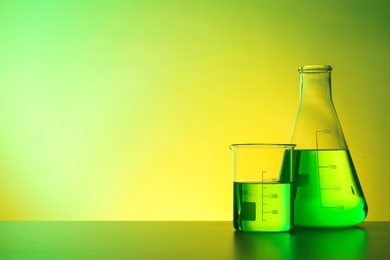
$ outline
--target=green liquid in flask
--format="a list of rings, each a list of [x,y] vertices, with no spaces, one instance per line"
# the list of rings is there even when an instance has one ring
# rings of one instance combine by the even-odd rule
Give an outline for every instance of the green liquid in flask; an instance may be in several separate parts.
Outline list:
[[[365,218],[368,211],[366,202],[350,154],[348,150],[295,150],[296,168],[295,183],[296,191],[294,205],[294,225],[299,226],[322,227],[341,227],[352,226],[361,223]]]
[[[291,230],[292,224],[292,193],[292,183],[248,183],[234,182],[234,216],[233,225],[236,230],[245,231],[255,231],[278,232]]]

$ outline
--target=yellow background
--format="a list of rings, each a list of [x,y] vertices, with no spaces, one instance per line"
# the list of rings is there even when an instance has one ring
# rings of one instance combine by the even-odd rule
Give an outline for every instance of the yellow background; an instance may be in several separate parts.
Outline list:
[[[250,142],[288,142],[298,103],[299,93],[298,66],[312,64],[329,64],[333,66],[333,98],[369,207],[368,220],[390,220],[388,197],[390,179],[387,165],[390,127],[389,107],[390,21],[390,1],[311,1],[179,1],[102,1],[0,0],[0,219],[69,220],[232,220],[232,177],[230,144]]]

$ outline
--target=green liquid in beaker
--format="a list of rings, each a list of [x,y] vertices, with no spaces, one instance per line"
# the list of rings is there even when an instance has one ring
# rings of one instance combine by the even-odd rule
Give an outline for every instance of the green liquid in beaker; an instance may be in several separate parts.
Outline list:
[[[368,209],[350,154],[348,150],[295,150],[296,168],[295,182],[296,192],[294,204],[294,226],[325,227],[339,227],[352,226],[360,223],[365,219]]]
[[[246,183],[234,182],[234,217],[233,224],[236,230],[247,231],[264,231],[277,232],[290,230],[292,226],[292,205],[291,201],[292,197],[291,190],[292,192],[292,183]]]

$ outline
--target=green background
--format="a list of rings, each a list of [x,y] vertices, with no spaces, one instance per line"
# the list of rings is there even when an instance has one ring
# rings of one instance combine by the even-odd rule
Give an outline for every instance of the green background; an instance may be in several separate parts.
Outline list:
[[[0,0],[0,219],[54,220],[232,220],[232,177],[230,144],[252,142],[288,142],[299,99],[298,66],[312,64],[330,64],[334,69],[332,76],[334,103],[369,206],[368,221],[390,220],[390,210],[387,206],[387,187],[390,179],[387,168],[390,126],[389,109],[390,20],[390,1],[315,0],[297,1],[160,1]]]

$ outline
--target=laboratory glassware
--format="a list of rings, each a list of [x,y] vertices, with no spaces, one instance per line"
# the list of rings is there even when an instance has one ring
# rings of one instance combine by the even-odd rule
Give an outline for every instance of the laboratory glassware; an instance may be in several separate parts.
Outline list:
[[[234,144],[230,146],[233,154],[233,225],[236,230],[243,231],[253,231],[278,232],[289,231],[293,226],[293,188],[292,184],[293,180],[293,150],[295,145],[291,144]]]
[[[361,185],[349,150],[332,100],[331,77],[332,67],[327,65],[311,65],[299,67],[300,83],[300,100],[291,135],[290,142],[296,144],[294,153],[295,171],[295,178],[294,225],[312,227],[344,227],[351,226],[361,223],[367,215],[368,209]]]

